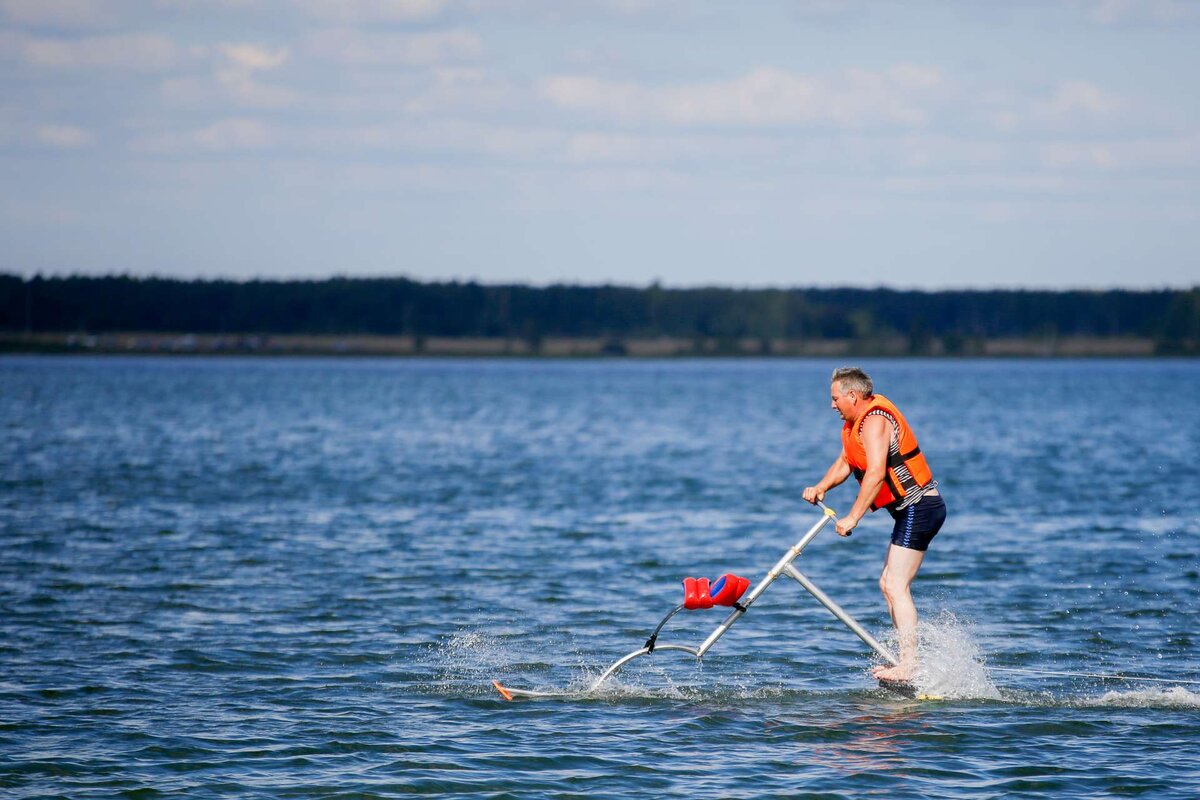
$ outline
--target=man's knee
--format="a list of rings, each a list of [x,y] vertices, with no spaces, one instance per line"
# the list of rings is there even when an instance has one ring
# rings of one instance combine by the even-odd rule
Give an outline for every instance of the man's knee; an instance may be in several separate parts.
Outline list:
[[[908,596],[910,588],[910,582],[903,577],[885,569],[880,578],[880,588],[885,598],[891,601],[897,600]]]

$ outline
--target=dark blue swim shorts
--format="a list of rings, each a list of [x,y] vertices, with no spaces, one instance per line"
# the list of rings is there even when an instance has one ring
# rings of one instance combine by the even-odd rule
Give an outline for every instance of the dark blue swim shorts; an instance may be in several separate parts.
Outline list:
[[[946,506],[941,494],[927,495],[908,507],[898,511],[889,511],[895,521],[891,539],[891,544],[923,552],[942,527],[946,517]]]

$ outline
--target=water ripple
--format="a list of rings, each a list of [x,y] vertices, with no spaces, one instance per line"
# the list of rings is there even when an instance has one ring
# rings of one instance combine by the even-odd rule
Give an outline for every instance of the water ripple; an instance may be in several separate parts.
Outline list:
[[[1163,413],[1155,398],[1200,390],[1200,365],[1187,361],[978,362],[886,361],[866,365],[912,420],[953,508],[915,589],[923,611],[921,684],[944,701],[905,701],[873,687],[864,648],[794,584],[773,586],[703,662],[665,651],[632,663],[590,697],[508,704],[490,688],[494,677],[532,688],[586,688],[612,660],[640,646],[661,616],[680,601],[680,578],[734,571],[756,580],[815,519],[797,497],[835,455],[837,426],[824,393],[831,364],[818,361],[531,362],[0,357],[0,789],[15,796],[156,797],[639,796],[649,794],[844,797],[1194,796],[1199,793],[1198,514],[1180,500],[1179,487],[1199,484],[1200,430]],[[802,557],[804,571],[881,638],[889,628],[875,585],[886,541],[886,520],[870,519],[847,541],[824,535]],[[724,615],[697,611],[674,618],[659,641],[696,644]],[[1094,677],[1114,673],[1172,678],[1179,683],[1146,685]]]

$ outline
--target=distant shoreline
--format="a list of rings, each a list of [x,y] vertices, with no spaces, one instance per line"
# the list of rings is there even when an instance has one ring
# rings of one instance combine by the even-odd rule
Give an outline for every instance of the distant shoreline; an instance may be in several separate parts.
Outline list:
[[[1139,357],[1200,354],[1200,287],[1141,291],[913,290],[846,288],[750,289],[556,285],[543,287],[450,282],[422,282],[404,278],[333,278],[316,281],[194,281],[126,276],[25,278],[0,273],[0,349],[12,352],[225,353],[471,357],[763,357],[942,356],[971,357]]]
[[[515,337],[419,337],[404,335],[199,334],[150,332],[88,333],[20,333],[0,332],[0,352],[35,354],[84,354],[334,356],[542,358],[553,359],[622,357],[630,358],[847,357],[943,357],[1142,358],[1197,355],[1148,337],[1097,337],[1077,336],[1009,338],[976,338],[954,341],[952,348],[935,338],[916,348],[908,337],[857,339],[739,339],[656,337],[545,337],[535,343]]]

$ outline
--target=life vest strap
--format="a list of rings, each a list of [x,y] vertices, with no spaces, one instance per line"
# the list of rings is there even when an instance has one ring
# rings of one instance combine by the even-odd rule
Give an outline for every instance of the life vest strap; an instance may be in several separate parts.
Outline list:
[[[906,453],[894,453],[889,452],[886,465],[890,468],[895,468],[904,464],[916,456],[921,454],[921,448],[918,446]]]

